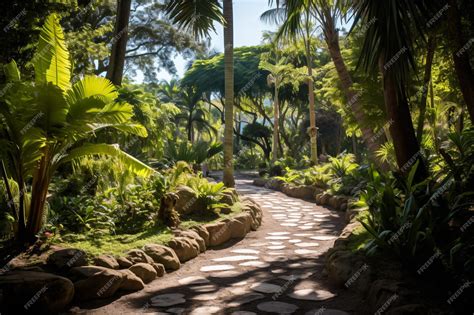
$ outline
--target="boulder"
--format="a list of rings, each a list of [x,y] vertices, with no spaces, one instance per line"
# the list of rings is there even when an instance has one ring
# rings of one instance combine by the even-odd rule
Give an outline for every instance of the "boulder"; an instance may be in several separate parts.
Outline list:
[[[154,260],[143,251],[139,249],[132,249],[126,253],[127,257],[127,259],[131,261],[134,264],[143,262],[144,263],[148,263],[150,264],[154,262]]]
[[[84,301],[105,298],[111,297],[117,290],[121,287],[124,280],[124,275],[119,271],[111,269],[104,268],[105,270],[98,272],[83,280],[80,280],[74,283],[75,293],[75,299],[78,301]]]
[[[231,231],[231,238],[243,238],[250,230],[251,232],[252,221],[253,219],[250,213],[251,212],[244,212],[235,216],[229,223],[229,227]]]
[[[297,198],[300,199],[312,200],[314,196],[315,190],[316,189],[312,186],[302,185],[298,186],[290,184],[286,184],[282,186],[282,192],[291,197]]]
[[[233,188],[229,188],[224,191],[223,193],[220,202],[229,205],[227,206],[232,206],[238,199],[238,195],[235,189]]]
[[[149,283],[157,277],[157,273],[152,265],[151,265],[147,263],[137,263],[129,268],[129,270],[135,274],[138,277],[145,283]]]
[[[203,253],[206,249],[206,245],[204,239],[202,239],[198,233],[192,230],[176,230],[174,233],[175,236],[180,237],[186,237],[192,239],[196,241],[199,247],[199,251]]]
[[[174,250],[179,259],[181,263],[183,263],[199,255],[200,251],[199,246],[195,240],[185,237],[176,237],[168,242],[168,246]]]
[[[186,214],[205,209],[205,205],[201,199],[197,198],[197,194],[189,186],[179,185],[174,193],[178,196],[178,199],[175,206],[175,210],[181,215]]]
[[[251,214],[253,220],[252,221],[251,229],[256,231],[261,224],[263,213],[262,215],[262,210],[259,205],[252,200],[250,199],[246,199],[243,203],[243,208],[244,212],[247,212]]]
[[[116,259],[118,263],[120,268],[123,269],[127,269],[133,265],[133,263],[128,259],[124,257],[119,257]]]
[[[279,179],[271,178],[270,181],[269,179],[265,185],[265,187],[273,190],[281,191],[283,186],[285,183],[283,180]]]
[[[253,185],[260,187],[264,187],[268,181],[270,179],[266,178],[256,178],[255,180],[254,178]]]
[[[180,261],[174,250],[166,246],[155,244],[149,244],[144,246],[143,250],[157,263],[162,264],[166,270],[176,270],[180,268]]]
[[[157,277],[161,277],[164,276],[165,272],[165,268],[163,264],[155,263],[154,262],[151,266],[154,268],[157,274]]]
[[[94,258],[94,263],[95,265],[104,267],[112,269],[119,269],[120,266],[118,262],[113,256],[109,255],[102,255]]]
[[[190,229],[194,231],[204,240],[206,247],[209,246],[209,233],[207,230],[207,229],[200,225],[196,225],[198,226],[194,226]]]
[[[55,250],[48,256],[47,261],[48,266],[56,270],[62,271],[66,271],[73,267],[84,266],[88,265],[87,258],[87,254],[83,251],[78,249],[74,249],[59,249]]]
[[[103,271],[107,271],[112,269],[104,267],[98,266],[81,266],[79,267],[75,267],[71,269],[68,276],[74,281],[77,280],[82,280],[90,277]]]
[[[337,286],[344,287],[355,290],[362,293],[366,291],[370,287],[371,279],[371,270],[368,264],[364,260],[362,256],[351,251],[339,250],[330,253],[326,261],[325,269],[327,272],[328,279]]]
[[[231,232],[226,223],[226,221],[220,221],[218,222],[205,225],[205,227],[207,230],[210,236],[209,237],[209,245],[212,246],[217,246],[222,244],[229,240],[231,237]]]
[[[331,195],[326,193],[323,193],[320,198],[320,204],[323,205],[328,205],[329,200],[331,197]]]
[[[315,200],[318,205],[322,205],[322,204],[321,200],[324,193],[320,192],[322,193],[315,194]]]
[[[135,292],[136,291],[142,290],[145,286],[143,281],[136,275],[131,271],[127,269],[125,270],[119,270],[120,274],[121,272],[123,276],[123,281],[119,289],[122,290]]]
[[[26,311],[37,314],[53,314],[66,311],[74,296],[74,285],[69,279],[52,274],[40,272],[26,271],[12,271],[0,277],[0,311],[15,314],[23,313]]]
[[[231,219],[228,223],[227,225],[229,230],[230,230],[231,236],[231,238],[244,238],[247,233],[245,224],[241,221],[233,219]]]

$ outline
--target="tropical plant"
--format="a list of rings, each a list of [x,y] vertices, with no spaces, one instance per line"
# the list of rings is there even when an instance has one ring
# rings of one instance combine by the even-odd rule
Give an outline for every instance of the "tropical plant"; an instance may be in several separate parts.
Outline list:
[[[218,183],[214,183],[210,182],[203,178],[199,177],[192,177],[187,181],[187,185],[195,192],[198,199],[202,201],[206,208],[205,210],[213,212],[217,208],[227,207],[228,205],[220,202],[226,189],[226,188],[222,182]]]
[[[233,54],[234,50],[233,29],[233,7],[232,0],[223,0],[223,12],[221,12],[221,6],[217,0],[207,1],[200,1],[181,0],[177,1],[168,1],[165,10],[172,21],[179,26],[191,29],[196,36],[202,37],[209,34],[211,30],[215,30],[213,22],[223,23],[224,27],[225,91],[225,108],[224,113],[225,117],[224,140],[224,176],[223,181],[227,187],[233,187],[235,183],[233,175],[233,130],[234,108],[234,67]]]
[[[85,156],[108,155],[117,157],[135,173],[141,175],[151,175],[154,170],[121,150],[117,144],[93,143],[88,141],[91,137],[102,130],[110,128],[142,137],[146,137],[147,133],[144,127],[131,121],[133,115],[132,106],[125,103],[116,103],[117,93],[114,86],[106,79],[93,76],[87,76],[71,85],[71,63],[57,15],[51,14],[46,20],[41,32],[36,54],[32,61],[35,68],[35,83],[21,82],[20,74],[14,61],[5,68],[9,82],[12,86],[2,98],[0,110],[4,118],[1,128],[3,142],[2,159],[12,170],[10,175],[18,182],[20,189],[18,216],[18,238],[33,240],[41,228],[48,190],[52,177],[59,165]],[[26,182],[31,178],[31,203],[29,210],[25,208],[24,196],[27,191]],[[28,220],[25,219],[25,211],[28,215]]]

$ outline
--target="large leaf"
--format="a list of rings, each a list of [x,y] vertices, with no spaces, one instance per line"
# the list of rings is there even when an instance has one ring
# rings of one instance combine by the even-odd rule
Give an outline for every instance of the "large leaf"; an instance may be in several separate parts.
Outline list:
[[[36,84],[43,84],[50,82],[62,89],[64,91],[68,90],[70,86],[71,70],[71,64],[69,59],[69,55],[64,37],[64,35],[59,22],[59,18],[56,14],[52,14],[47,17],[41,30],[37,50],[33,60],[33,64],[35,69]]]
[[[81,107],[85,105],[81,101],[89,99],[93,97],[102,101],[104,105],[112,102],[118,97],[118,93],[114,85],[107,79],[102,77],[94,76],[85,76],[83,79],[74,84],[72,88],[67,93],[67,100],[71,107],[71,113],[81,109]]]
[[[104,155],[117,157],[134,173],[141,176],[148,176],[156,172],[155,170],[144,163],[140,161],[134,157],[121,150],[118,144],[86,144],[82,146],[71,150],[70,150],[64,158],[60,160],[60,163],[68,162],[85,156]]]
[[[13,59],[11,62],[5,65],[4,66],[4,72],[6,76],[8,81],[13,82],[19,82],[21,77],[20,74],[20,72],[15,61]]]

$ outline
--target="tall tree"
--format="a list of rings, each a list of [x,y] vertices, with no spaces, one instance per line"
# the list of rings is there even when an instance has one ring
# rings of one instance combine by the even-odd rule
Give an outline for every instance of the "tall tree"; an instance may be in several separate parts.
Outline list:
[[[234,187],[235,185],[233,173],[233,123],[234,119],[233,115],[234,99],[234,74],[233,47],[234,43],[233,26],[233,5],[232,0],[224,0],[224,9],[223,7],[225,21],[224,30],[224,61],[225,83],[225,118],[224,141],[224,175],[223,182],[228,187]]]
[[[128,33],[131,5],[132,0],[117,0],[117,14],[116,18],[114,36],[112,40],[112,49],[106,76],[110,81],[116,85],[121,85],[122,81],[125,62],[125,57],[127,49]]]
[[[303,13],[288,17],[288,19],[296,19],[294,22],[297,27],[287,28],[282,30],[279,35],[284,34],[295,40],[302,36],[305,48],[306,63],[308,77],[307,81],[308,87],[308,92],[310,127],[309,127],[311,159],[313,163],[317,163],[318,159],[317,146],[317,137],[316,116],[315,103],[312,60],[311,49],[311,37],[312,35],[310,1],[303,1]],[[267,11],[262,14],[261,18],[267,21],[272,21],[279,24],[285,20],[286,12],[284,8],[277,6],[279,7]],[[290,33],[286,35],[285,31]]]
[[[426,18],[419,12],[427,12],[424,1],[414,3],[403,1],[392,0],[385,2],[370,0],[360,0],[355,5],[355,23],[360,21],[366,25],[370,25],[367,30],[360,58],[361,63],[367,71],[380,71],[382,75],[386,112],[391,123],[389,128],[395,150],[397,163],[400,169],[404,173],[408,172],[416,160],[420,162],[417,173],[419,179],[424,178],[427,172],[415,133],[407,97],[407,84],[411,70],[415,68],[415,62],[413,52],[414,36],[412,28],[416,28],[422,35],[421,24]]]
[[[233,127],[234,119],[233,115],[234,95],[233,47],[233,11],[232,0],[223,0],[223,15],[218,0],[178,0],[168,2],[165,9],[168,15],[173,22],[181,27],[190,28],[196,36],[201,36],[208,35],[211,30],[215,32],[214,22],[216,21],[224,25],[224,54],[225,88],[225,110],[224,149],[224,175],[223,182],[228,187],[233,187],[235,184],[233,174]]]
[[[461,16],[457,0],[449,0],[448,3],[449,6],[448,11],[448,35],[451,41],[452,53],[455,69],[459,82],[462,94],[468,110],[471,121],[474,123],[474,75],[469,58],[469,47],[471,46],[473,39],[468,42],[463,34]]]
[[[339,41],[339,30],[336,26],[337,20],[341,18],[343,14],[348,8],[348,2],[344,1],[320,0],[288,0],[282,1],[276,0],[277,4],[282,4],[286,11],[285,20],[281,27],[280,34],[294,34],[301,26],[301,22],[309,10],[322,28],[325,41],[339,77],[349,107],[350,107],[362,133],[362,137],[367,147],[372,160],[383,168],[387,167],[377,159],[376,152],[380,145],[381,140],[380,137],[376,137],[372,129],[367,126],[367,119],[359,96],[353,89],[353,81],[342,56]],[[273,4],[273,0],[269,1]]]

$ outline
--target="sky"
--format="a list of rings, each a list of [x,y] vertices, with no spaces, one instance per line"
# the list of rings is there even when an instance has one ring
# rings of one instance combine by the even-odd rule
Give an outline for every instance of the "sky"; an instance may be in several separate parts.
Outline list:
[[[268,5],[268,0],[233,0],[234,18],[234,47],[249,46],[260,44],[262,39],[262,33],[267,30],[275,30],[276,27],[260,21],[260,15],[269,8]],[[217,25],[215,26],[217,33],[212,33],[211,40],[211,48],[223,53],[224,48],[223,29],[222,25]],[[178,70],[177,77],[182,77],[185,70],[186,61],[178,55],[175,59],[175,63]],[[172,77],[167,71],[161,71],[158,76],[159,81],[161,79],[170,80]]]

